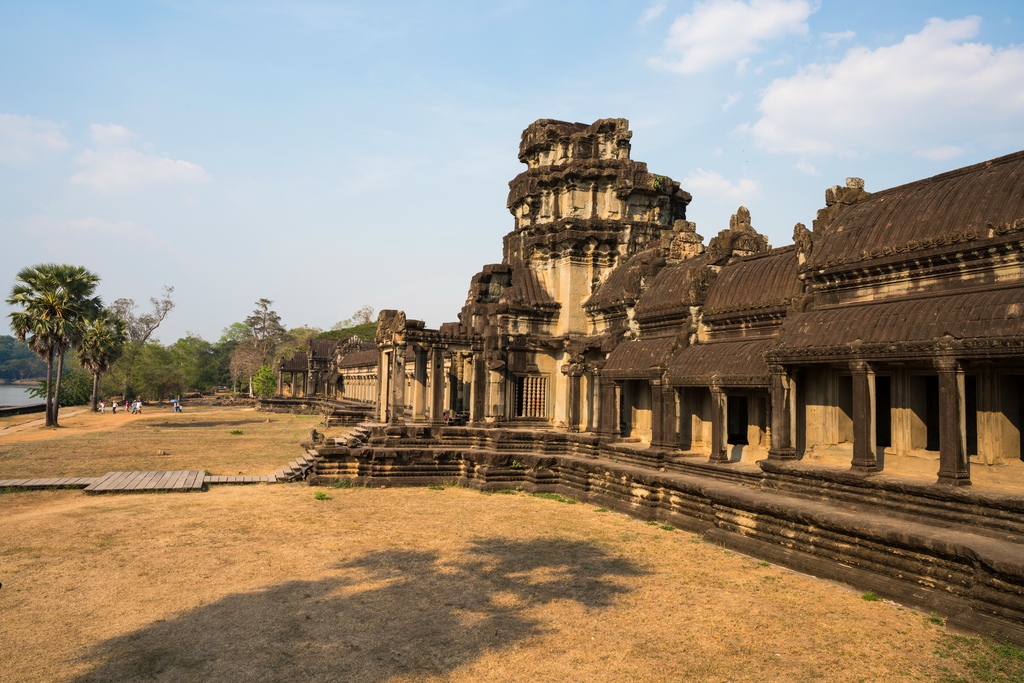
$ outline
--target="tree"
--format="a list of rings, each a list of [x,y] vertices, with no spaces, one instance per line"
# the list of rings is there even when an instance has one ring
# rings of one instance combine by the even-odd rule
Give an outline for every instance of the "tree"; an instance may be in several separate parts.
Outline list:
[[[83,368],[92,374],[92,384],[91,405],[93,412],[97,411],[99,380],[101,375],[109,370],[111,366],[122,354],[127,338],[127,326],[122,319],[114,315],[108,309],[88,323],[80,345],[76,352],[76,357]]]
[[[269,363],[273,358],[277,345],[287,336],[287,331],[281,323],[279,314],[269,308],[274,301],[262,298],[256,302],[256,308],[251,315],[246,318],[244,323],[250,332],[249,340],[252,344],[263,361],[261,364]]]
[[[218,383],[219,376],[215,346],[198,336],[188,332],[186,336],[176,341],[170,348],[180,369],[187,390],[198,391],[208,391]]]
[[[31,349],[47,362],[45,424],[57,427],[61,385],[66,351],[78,345],[85,331],[86,324],[102,310],[101,300],[93,294],[100,277],[82,267],[65,264],[43,264],[23,269],[18,273],[7,304],[23,309],[10,314],[11,328],[18,340],[27,343]],[[57,363],[55,383],[53,379],[55,359]]]
[[[35,355],[27,345],[8,335],[0,335],[0,381],[7,382],[33,378],[40,378],[45,375],[46,365],[40,358]]]
[[[338,322],[330,329],[335,330],[342,330],[361,325],[364,325],[375,322],[373,316],[374,312],[374,308],[368,305],[364,305],[353,314],[352,317]]]
[[[266,398],[274,395],[277,390],[277,376],[270,365],[262,365],[256,372],[253,377],[253,393],[260,398]]]
[[[117,390],[127,399],[133,392],[132,381],[136,374],[135,369],[136,360],[144,347],[175,305],[170,297],[175,288],[164,285],[162,297],[150,297],[151,312],[137,313],[138,306],[134,300],[129,298],[118,298],[110,307],[111,312],[125,322],[128,342],[125,346],[121,357],[112,368],[110,373],[117,382]]]

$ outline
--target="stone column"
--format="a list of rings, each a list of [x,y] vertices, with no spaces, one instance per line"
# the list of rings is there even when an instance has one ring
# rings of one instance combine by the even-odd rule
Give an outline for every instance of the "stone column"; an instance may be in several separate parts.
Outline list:
[[[390,384],[389,377],[392,364],[386,351],[381,350],[379,354],[378,369],[378,378],[376,396],[378,408],[378,417],[380,422],[387,422],[390,402]]]
[[[440,346],[432,346],[430,351],[431,355],[431,380],[430,403],[430,413],[431,421],[436,424],[443,423],[445,384],[444,359],[443,354],[444,348]]]
[[[567,431],[572,432],[578,432],[581,418],[581,377],[583,373],[583,369],[581,365],[577,364],[567,364],[564,368],[567,378]]]
[[[283,369],[279,369],[278,375],[277,394],[278,398],[283,396],[283,377],[284,373]]]
[[[400,424],[404,422],[405,402],[405,353],[406,347],[396,345],[393,350],[390,376],[391,382],[391,413],[389,423],[394,424]]]
[[[977,368],[976,383],[977,399],[977,435],[978,447],[977,454],[980,461],[991,466],[1001,458],[1000,419],[999,411],[1001,402],[998,387],[997,377],[990,363],[982,363]],[[972,362],[972,368],[976,365]]]
[[[661,380],[649,380],[651,399],[651,447],[664,447],[664,403],[661,384]]]
[[[849,365],[852,372],[853,404],[853,431],[854,439],[851,469],[858,472],[869,473],[877,472],[876,447],[877,449],[875,395],[875,373],[870,364],[863,361],[854,361]]]
[[[618,412],[618,404],[616,394],[616,384],[614,380],[602,376],[600,380],[600,417],[598,433],[608,438],[614,438],[618,437],[620,419]]]
[[[795,422],[796,418],[795,387],[792,377],[783,366],[774,364],[769,367],[769,385],[771,406],[771,418],[769,459],[786,460],[795,459],[796,455],[795,440]]]
[[[939,396],[940,466],[938,474],[938,484],[959,486],[971,484],[966,449],[965,381],[963,369],[959,362],[949,357],[941,357],[936,360],[936,369],[938,373]]]
[[[728,450],[728,407],[727,396],[719,386],[710,387],[712,403],[712,437],[710,462],[728,462],[730,458]]]
[[[471,376],[469,416],[470,423],[478,423],[483,421],[487,396],[487,371],[482,352],[474,352],[470,361],[471,365]]]
[[[679,448],[678,425],[679,419],[677,401],[678,403],[678,390],[668,385],[664,380],[661,387],[662,395],[663,425],[663,443],[665,448]]]
[[[414,353],[413,392],[412,401],[413,421],[420,422],[425,420],[426,396],[427,388],[426,384],[427,380],[427,350],[417,345],[413,347]]]

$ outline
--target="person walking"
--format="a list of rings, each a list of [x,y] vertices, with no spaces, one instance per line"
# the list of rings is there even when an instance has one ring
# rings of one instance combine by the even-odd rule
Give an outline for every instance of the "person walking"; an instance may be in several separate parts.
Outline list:
[[[105,414],[105,401],[100,401],[99,406],[100,410],[98,411],[102,414]]]
[[[117,401],[113,401],[111,402],[112,410],[112,414],[116,414],[118,403]]]

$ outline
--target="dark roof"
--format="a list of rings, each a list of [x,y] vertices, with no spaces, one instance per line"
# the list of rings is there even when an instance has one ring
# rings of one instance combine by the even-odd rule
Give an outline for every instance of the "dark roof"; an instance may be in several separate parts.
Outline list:
[[[306,353],[303,351],[295,353],[290,359],[286,359],[281,362],[280,367],[281,370],[291,372],[295,372],[299,371],[304,372],[308,371],[308,362]]]
[[[659,377],[661,373],[659,369],[668,359],[676,339],[671,337],[654,339],[630,341],[619,344],[611,353],[602,372],[603,376],[613,379],[647,379]]]
[[[335,349],[338,343],[337,339],[329,339],[313,338],[309,340],[309,350],[311,350],[313,358],[318,359],[326,359],[332,357]]]
[[[1024,216],[1024,151],[872,194],[864,200],[843,208],[828,226],[814,234],[813,250],[806,268],[820,269],[847,264],[862,263],[892,255],[988,237],[989,227],[1005,228]]]
[[[684,317],[688,316],[690,306],[703,305],[707,289],[714,279],[714,273],[706,268],[706,260],[702,255],[664,268],[654,277],[636,305],[636,317],[641,320],[646,318],[665,317],[674,314]]]
[[[963,293],[925,298],[908,298],[895,301],[811,311],[790,316],[783,325],[777,339],[777,353],[784,355],[788,352],[815,349],[841,348],[850,351],[862,350],[864,345],[879,344],[886,346],[935,340],[942,342],[961,341],[988,346],[999,340],[1024,340],[1024,287]]]
[[[685,386],[707,386],[713,384],[721,386],[766,386],[768,381],[768,369],[763,354],[774,344],[772,339],[720,342],[696,345],[680,350],[668,363],[667,378],[670,384]]]
[[[623,261],[611,272],[584,304],[586,308],[596,311],[606,310],[625,305],[632,305],[640,296],[645,287],[665,263],[660,247],[642,251]]]
[[[704,312],[707,317],[728,313],[742,314],[747,311],[754,311],[772,308],[787,307],[793,298],[801,293],[801,283],[797,276],[797,254],[794,245],[770,251],[764,254],[745,258],[723,267],[715,282],[708,293]]]
[[[368,366],[377,366],[379,362],[379,351],[375,345],[352,351],[346,354],[337,364],[337,368],[346,368]]]
[[[535,273],[526,265],[522,263],[517,263],[512,270],[510,289],[506,291],[505,296],[507,303],[522,306],[538,306],[547,307],[557,304],[539,281]]]

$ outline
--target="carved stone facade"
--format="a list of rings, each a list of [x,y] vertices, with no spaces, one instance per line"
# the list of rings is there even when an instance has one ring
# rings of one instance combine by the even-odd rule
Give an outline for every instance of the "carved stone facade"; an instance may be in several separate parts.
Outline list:
[[[529,490],[557,490],[641,515],[673,520],[735,547],[854,584],[865,583],[904,600],[947,610],[965,627],[993,630],[1024,643],[1024,605],[1024,266],[1024,152],[872,194],[858,178],[828,189],[811,231],[797,223],[792,245],[772,249],[743,206],[707,245],[685,214],[691,198],[678,183],[630,159],[630,132],[624,119],[604,119],[589,125],[540,119],[524,131],[518,157],[528,167],[511,182],[507,205],[515,226],[504,238],[503,263],[485,266],[473,279],[458,320],[433,331],[399,311],[380,312],[375,354],[364,348],[337,351],[323,368],[313,362],[326,352],[313,346],[281,368],[305,363],[314,386],[348,399],[351,377],[371,378],[373,403],[378,423],[362,443],[319,447],[318,477],[419,484],[456,478],[476,487],[522,483]]]

